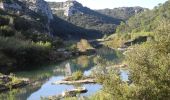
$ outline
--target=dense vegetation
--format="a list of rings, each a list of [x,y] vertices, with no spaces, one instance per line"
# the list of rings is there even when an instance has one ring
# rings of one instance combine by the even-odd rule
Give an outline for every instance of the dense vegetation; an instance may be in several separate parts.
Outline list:
[[[129,66],[129,82],[126,82],[122,81],[119,75],[119,72],[112,70],[105,71],[105,73],[98,72],[96,75],[98,79],[103,85],[103,89],[102,93],[100,93],[91,98],[93,99],[92,100],[102,99],[107,100],[111,100],[109,99],[114,98],[117,100],[142,100],[140,99],[149,100],[169,100],[170,96],[169,91],[170,93],[170,84],[169,86],[170,79],[169,81],[170,72],[169,68],[170,62],[169,55],[170,47],[169,42],[170,44],[170,29],[169,31],[170,24],[165,22],[161,24],[158,24],[162,26],[163,27],[161,27],[155,31],[154,39],[140,45],[137,45],[133,47],[134,49],[129,52],[126,57],[126,60]]]
[[[122,81],[120,75],[119,77],[120,72],[114,69],[112,70],[103,70],[102,71],[103,67],[98,69],[101,71],[96,71],[95,75],[98,79],[99,82],[103,84],[103,90],[98,93],[89,99],[96,100],[100,99],[105,100],[110,100],[114,98],[116,100],[169,100],[170,96],[170,84],[169,86],[170,80],[169,81],[170,73],[170,61],[169,57],[170,51],[170,28],[169,30],[170,25],[169,14],[168,12],[170,11],[169,7],[170,1],[168,0],[165,4],[161,5],[158,6],[160,7],[156,7],[152,10],[146,11],[131,18],[130,18],[126,24],[125,23],[120,25],[117,31],[119,33],[109,38],[112,39],[115,43],[115,36],[118,40],[120,36],[125,41],[132,38],[133,35],[138,36],[144,35],[148,36],[149,35],[153,37],[144,43],[131,46],[134,49],[129,50],[126,54],[125,60],[129,67],[128,66],[129,74],[129,81]],[[131,36],[129,37],[131,38],[127,37],[126,36]]]
[[[51,60],[50,57],[50,53],[56,48],[61,47],[62,43],[60,39],[58,38],[53,38],[46,33],[47,32],[45,27],[42,21],[37,20],[39,21],[34,20],[34,17],[32,17],[32,21],[29,20],[21,17],[12,13],[8,12],[3,12],[5,11],[0,10],[0,58],[1,62],[0,63],[0,69],[1,73],[2,71],[4,72],[15,69],[30,69],[34,66],[36,66],[41,64],[44,62],[48,62]],[[36,15],[37,17],[39,16],[40,20],[44,18],[42,16]]]
[[[95,10],[98,12],[106,15],[111,17],[120,19],[124,20],[124,21],[129,19],[131,17],[136,14],[145,11],[143,10],[147,10],[141,7],[120,7],[118,8],[111,9],[107,9]]]
[[[129,40],[132,40],[139,37],[140,36],[146,36],[151,37],[155,34],[153,32],[156,28],[160,27],[159,24],[162,20],[169,20],[170,16],[170,11],[169,7],[170,5],[170,1],[168,0],[166,3],[162,4],[160,4],[157,6],[152,10],[145,10],[144,12],[136,14],[137,15],[133,16],[126,21],[128,22],[123,22],[117,27],[116,32],[117,34],[112,35],[107,38],[108,41],[105,44],[112,47],[121,47],[123,44],[124,43]],[[119,42],[114,42],[117,41]]]
[[[156,28],[159,27],[159,22],[160,24],[161,19],[169,20],[170,16],[170,10],[169,5],[170,7],[170,1],[168,0],[166,3],[162,4],[160,4],[157,6],[152,10],[146,10],[145,12],[141,13],[138,14],[130,18],[126,23],[127,24],[123,23],[118,27],[117,32],[120,33],[131,33],[142,32],[140,31],[144,32],[148,32],[152,31]]]
[[[115,34],[105,38],[104,39],[107,46],[116,48],[121,47],[128,41],[136,40],[137,39],[143,43],[132,45],[130,50],[125,54],[125,61],[128,65],[129,77],[129,81],[123,81],[120,76],[120,71],[114,68],[105,68],[111,65],[116,64],[116,61],[119,62],[118,58],[122,56],[120,52],[114,51],[110,53],[106,50],[95,50],[98,52],[103,52],[107,53],[107,54],[99,54],[94,60],[95,64],[97,67],[94,71],[93,75],[97,80],[97,81],[103,85],[103,89],[88,99],[95,100],[113,100],[111,99],[120,100],[169,100],[170,96],[170,37],[170,0],[168,0],[165,4],[161,4],[157,7],[152,10],[147,10],[143,12],[131,17],[126,23],[122,22],[118,27]],[[33,16],[28,14],[27,17],[31,17],[31,20],[16,14],[2,11],[0,9],[0,71],[4,72],[16,69],[31,69],[38,65],[50,62],[52,60],[62,58],[63,54],[59,54],[56,52],[58,48],[65,48],[62,41],[56,37],[52,37],[47,33],[49,32],[45,24],[47,22],[46,18],[40,15],[36,14]],[[118,20],[107,16],[99,13],[91,10],[87,8],[81,8],[83,9],[78,9],[83,11],[85,15],[79,14],[69,17],[59,16],[63,19],[61,19],[56,16],[54,21],[51,24],[51,31],[55,33],[55,35],[62,37],[68,36],[70,38],[74,37],[74,35],[78,35],[78,37],[82,35],[82,32],[90,32],[92,29],[94,33],[95,32],[108,33],[115,31],[115,25],[119,24],[121,20],[119,18]],[[81,40],[78,44],[79,50],[92,49],[89,43],[85,40]],[[76,61],[80,65],[84,66],[80,69],[85,69],[89,63],[86,57],[82,57]],[[79,71],[72,74],[73,80],[77,80],[82,78],[83,73]],[[140,40],[140,36],[152,37],[146,41]],[[75,49],[76,45],[67,44],[71,49]],[[83,37],[87,37],[91,36],[85,33]],[[62,34],[62,32],[72,32],[68,34]],[[124,15],[123,15],[122,19],[127,19]],[[67,29],[63,28],[67,26],[68,25]],[[56,25],[59,29],[58,31]],[[11,81],[16,81],[15,79]],[[105,59],[109,58],[109,60]],[[75,68],[78,66],[74,66]]]

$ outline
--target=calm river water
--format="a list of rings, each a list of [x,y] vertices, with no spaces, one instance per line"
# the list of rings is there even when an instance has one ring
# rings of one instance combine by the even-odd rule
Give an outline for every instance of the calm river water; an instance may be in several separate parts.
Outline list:
[[[90,75],[91,73],[91,69],[92,69],[96,66],[100,65],[105,66],[109,64],[115,64],[120,62],[122,57],[121,53],[115,51],[108,48],[100,48],[102,49],[98,49],[96,54],[88,56],[80,56],[76,58],[72,59],[53,65],[41,67],[41,69],[39,69],[32,71],[18,72],[14,74],[19,77],[24,77],[28,78],[32,81],[34,81],[34,84],[27,86],[26,87],[10,91],[10,92],[1,93],[0,96],[0,100],[41,100],[41,97],[50,96],[60,94],[64,91],[73,89],[79,86],[69,85],[53,85],[52,83],[57,81],[63,79],[67,74],[72,73],[78,70],[79,70],[83,71],[85,75]],[[102,86],[98,84],[84,84],[86,85],[81,85],[82,87],[86,87],[88,91],[87,93],[81,94],[79,95],[82,96],[89,96],[94,94],[102,88]],[[128,80],[128,71],[124,70],[120,70],[121,74],[122,80]],[[69,69],[66,70],[66,64],[70,66]]]

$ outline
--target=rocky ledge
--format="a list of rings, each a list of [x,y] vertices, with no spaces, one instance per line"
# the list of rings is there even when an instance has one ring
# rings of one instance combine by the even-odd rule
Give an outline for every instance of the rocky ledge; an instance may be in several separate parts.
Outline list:
[[[54,84],[87,84],[94,83],[92,84],[96,83],[96,80],[94,79],[88,78],[86,79],[79,80],[73,81],[67,81],[63,80],[52,83]]]
[[[68,76],[70,77],[67,77],[60,81],[57,81],[51,84],[89,84],[93,83],[93,84],[97,83],[95,79],[91,77],[83,76],[81,79],[77,80],[70,80],[72,76]]]
[[[12,1],[8,0],[7,1],[3,0],[5,1],[0,1],[0,9],[7,11],[9,10],[11,11],[15,11],[15,13],[17,12],[24,11],[24,8],[26,8],[42,15],[42,16],[46,16],[48,19],[48,21],[53,20],[53,15],[51,9],[46,1],[42,0],[10,0]]]
[[[61,94],[53,96],[45,97],[43,98],[42,96],[42,100],[62,100],[63,98],[70,97],[77,97],[75,96],[79,93],[86,93],[88,90],[84,87],[78,87],[80,88],[76,88],[68,91],[65,91]]]

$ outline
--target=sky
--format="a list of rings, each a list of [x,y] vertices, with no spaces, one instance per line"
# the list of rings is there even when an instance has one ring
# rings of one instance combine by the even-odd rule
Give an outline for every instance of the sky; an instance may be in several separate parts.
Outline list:
[[[92,9],[100,9],[109,8],[113,9],[111,8],[122,7],[126,7],[139,6],[151,9],[158,5],[159,3],[163,3],[167,1],[168,0],[75,0],[77,1],[84,5],[84,6],[88,7]],[[52,1],[59,2],[68,1],[66,0],[44,0],[47,1]]]

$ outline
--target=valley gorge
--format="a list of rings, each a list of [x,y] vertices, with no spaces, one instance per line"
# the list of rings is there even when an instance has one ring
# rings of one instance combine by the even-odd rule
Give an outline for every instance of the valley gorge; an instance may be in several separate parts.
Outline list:
[[[169,100],[170,96],[170,91],[169,80],[170,72],[169,68],[170,62],[169,56],[170,24],[170,8],[169,10],[170,0],[166,0],[166,2],[158,5],[153,8],[141,7],[137,4],[132,8],[130,4],[124,7],[116,7],[110,8],[93,9],[80,2],[77,0],[67,0],[59,2],[44,0],[0,0],[0,100],[80,100],[113,100],[113,98],[116,100]],[[94,6],[98,5],[97,1]]]

